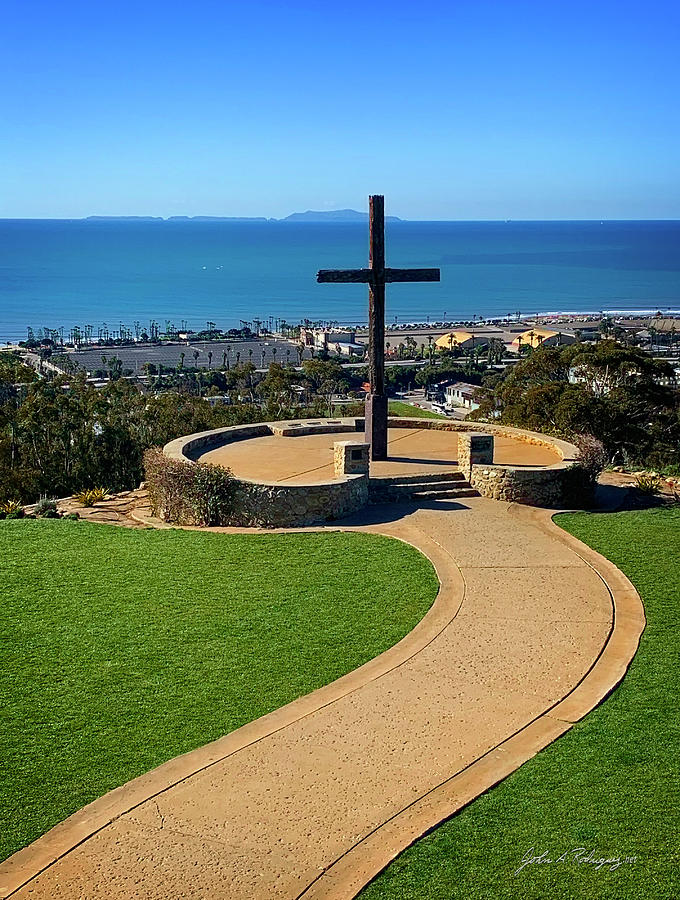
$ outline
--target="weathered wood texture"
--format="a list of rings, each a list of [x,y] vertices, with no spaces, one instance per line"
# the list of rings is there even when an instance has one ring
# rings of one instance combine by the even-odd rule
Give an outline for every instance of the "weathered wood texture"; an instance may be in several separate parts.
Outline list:
[[[317,274],[317,281],[320,283],[367,283],[372,280],[373,274],[370,269],[354,269],[352,270],[320,270]]]
[[[366,410],[366,440],[371,446],[371,459],[387,459],[387,402],[384,390],[385,362],[385,285],[389,283],[410,282],[440,282],[440,272],[439,268],[415,269],[385,268],[384,199],[383,195],[370,195],[369,200],[369,269],[319,270],[317,277],[318,283],[367,283],[369,287],[369,377],[371,388]]]
[[[374,195],[369,197],[369,266],[374,278],[369,283],[369,380],[371,387],[371,395],[380,397],[384,396],[385,342],[385,291],[384,196]],[[373,458],[386,458],[387,413],[385,408],[384,420],[385,440],[385,455],[376,456],[382,446],[381,436],[375,441],[375,431],[380,432],[383,426],[382,417],[382,404],[378,404],[375,409],[373,419],[373,436],[366,439],[371,443]]]
[[[427,269],[410,269],[384,268],[384,283],[413,282],[440,282],[440,270],[431,268]],[[352,269],[350,270],[320,270],[317,274],[317,282],[322,283],[374,283],[375,273],[370,269]]]

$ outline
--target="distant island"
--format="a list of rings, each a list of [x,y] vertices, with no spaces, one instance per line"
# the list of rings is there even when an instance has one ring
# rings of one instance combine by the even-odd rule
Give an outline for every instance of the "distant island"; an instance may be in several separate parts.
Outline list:
[[[167,218],[156,216],[115,216],[93,215],[86,217],[85,221],[106,222],[112,221],[119,222],[235,222],[239,223],[250,222],[262,223],[271,222],[310,223],[339,222],[357,222],[364,223],[368,221],[368,213],[349,209],[318,211],[309,210],[305,212],[294,213],[282,219],[259,217],[184,216],[171,216]],[[399,222],[404,220],[394,216],[385,216],[385,222]]]
[[[273,219],[268,219],[265,217],[229,217],[207,216],[172,216],[167,218],[154,216],[114,216],[92,215],[85,218],[86,221],[110,222],[212,222],[259,222],[278,221]]]
[[[281,220],[285,222],[325,222],[329,221],[342,222],[367,222],[369,213],[361,212],[351,209],[343,209],[341,210],[315,211],[310,210],[300,213],[294,213]],[[385,216],[385,221],[398,222],[402,220],[394,216]]]

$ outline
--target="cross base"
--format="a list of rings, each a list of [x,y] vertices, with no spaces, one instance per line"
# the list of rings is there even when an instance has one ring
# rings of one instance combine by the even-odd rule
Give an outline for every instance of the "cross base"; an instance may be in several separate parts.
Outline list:
[[[365,408],[365,440],[370,446],[370,459],[375,460],[387,460],[388,404],[386,395],[370,394],[366,399]]]

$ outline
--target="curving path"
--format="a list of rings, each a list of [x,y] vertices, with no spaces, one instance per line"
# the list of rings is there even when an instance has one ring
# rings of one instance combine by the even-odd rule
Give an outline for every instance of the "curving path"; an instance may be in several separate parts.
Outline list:
[[[207,746],[168,763],[91,804],[0,866],[0,895],[33,900],[223,898],[349,898],[409,843],[498,781],[561,734],[601,700],[622,677],[635,651],[645,621],[639,597],[627,579],[610,563],[553,525],[548,512],[477,498],[437,503],[425,508],[401,506],[370,507],[342,526],[384,533],[412,543],[433,561],[442,585],[437,600],[422,622],[398,645],[349,675]]]

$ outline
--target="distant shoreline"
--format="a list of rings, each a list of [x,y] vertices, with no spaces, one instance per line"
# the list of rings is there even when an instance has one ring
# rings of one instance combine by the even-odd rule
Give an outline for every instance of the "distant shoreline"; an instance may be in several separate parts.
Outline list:
[[[508,325],[560,319],[559,324],[566,325],[609,317],[613,317],[644,320],[658,318],[669,318],[680,317],[680,306],[675,307],[661,307],[621,309],[606,309],[595,311],[551,311],[522,314],[519,318],[491,316],[485,318],[479,314],[474,314],[477,327]],[[415,319],[393,324],[388,323],[387,331],[406,331],[410,330],[441,332],[457,327],[475,327],[469,325],[471,319],[458,319],[445,322],[440,321],[424,322]],[[139,346],[140,342],[127,341],[122,344],[107,345],[95,343],[89,346],[85,345],[81,347],[81,352],[89,350],[93,352],[103,349],[113,349],[117,346]],[[355,329],[360,332],[368,328],[367,321],[356,320],[339,321],[339,327],[346,329]],[[259,342],[282,340],[279,334],[264,334],[250,339]],[[161,343],[190,345],[193,338],[179,338],[164,340]],[[18,340],[0,335],[0,347],[18,344]],[[217,343],[232,339],[221,337],[216,337],[212,340]],[[205,338],[197,338],[199,343],[207,342]],[[197,316],[196,323],[201,320]],[[150,342],[142,342],[144,346]]]

